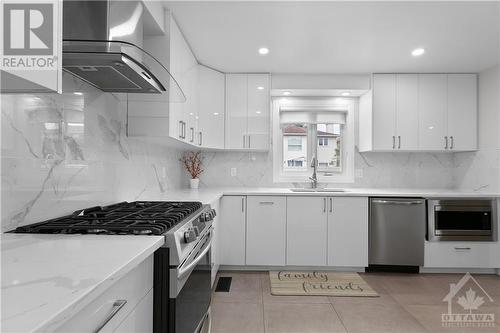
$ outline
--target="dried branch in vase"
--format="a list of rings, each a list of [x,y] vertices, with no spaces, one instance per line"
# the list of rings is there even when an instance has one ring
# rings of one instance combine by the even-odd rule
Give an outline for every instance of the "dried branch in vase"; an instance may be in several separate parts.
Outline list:
[[[187,172],[191,175],[192,179],[197,179],[203,172],[203,158],[201,154],[201,152],[189,152],[184,154],[182,158],[180,160]]]

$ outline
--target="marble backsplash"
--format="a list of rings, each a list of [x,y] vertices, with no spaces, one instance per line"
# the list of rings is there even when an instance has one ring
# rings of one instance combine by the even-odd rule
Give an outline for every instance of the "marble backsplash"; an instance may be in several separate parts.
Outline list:
[[[64,75],[64,94],[12,95],[1,95],[2,127],[1,175],[2,179],[1,198],[2,231],[10,230],[17,226],[36,222],[70,213],[77,209],[126,200],[134,200],[159,196],[169,190],[185,186],[187,178],[178,161],[182,151],[143,140],[126,136],[126,95],[104,93],[68,75]]]
[[[454,159],[452,155],[444,153],[439,154],[423,153],[361,153],[357,152],[355,156],[355,169],[361,170],[362,177],[356,177],[354,183],[338,184],[328,184],[332,187],[366,187],[415,188],[453,188],[453,175]],[[224,152],[209,152],[204,154],[205,171],[201,179],[201,187],[225,186],[291,187],[299,184],[273,183],[273,173],[272,153]],[[236,176],[231,176],[231,168],[236,168]]]

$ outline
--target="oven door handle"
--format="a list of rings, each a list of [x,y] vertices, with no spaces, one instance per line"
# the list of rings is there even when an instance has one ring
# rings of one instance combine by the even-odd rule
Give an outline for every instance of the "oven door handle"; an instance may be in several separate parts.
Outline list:
[[[178,279],[181,279],[193,269],[198,263],[208,252],[211,248],[212,245],[211,240],[209,243],[199,254],[190,264],[178,270]]]

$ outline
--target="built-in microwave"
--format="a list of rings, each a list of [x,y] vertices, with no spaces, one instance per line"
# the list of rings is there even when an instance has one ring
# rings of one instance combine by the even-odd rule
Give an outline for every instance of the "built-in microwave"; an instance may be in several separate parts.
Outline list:
[[[495,241],[497,238],[497,218],[496,199],[438,199],[434,200],[428,200],[428,241]]]

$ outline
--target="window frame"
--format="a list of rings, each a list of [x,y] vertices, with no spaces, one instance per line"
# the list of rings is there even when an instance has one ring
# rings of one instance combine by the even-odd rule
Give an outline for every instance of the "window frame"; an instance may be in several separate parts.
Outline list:
[[[284,137],[280,123],[280,109],[283,107],[295,107],[303,109],[320,110],[330,110],[333,112],[346,112],[346,121],[341,133],[341,164],[342,172],[337,172],[323,168],[318,168],[318,181],[324,183],[350,183],[354,182],[354,171],[355,117],[354,112],[357,104],[353,98],[328,97],[303,97],[289,98],[277,97],[272,99],[272,114],[273,144],[271,146],[273,150],[273,182],[277,183],[290,182],[309,182],[312,171],[308,161],[306,161],[307,170],[285,170],[282,166],[283,161]],[[313,131],[312,126],[308,126],[308,131],[307,150],[308,154],[307,159],[309,160],[313,150],[314,146],[318,144],[318,140],[316,136],[311,136]]]

